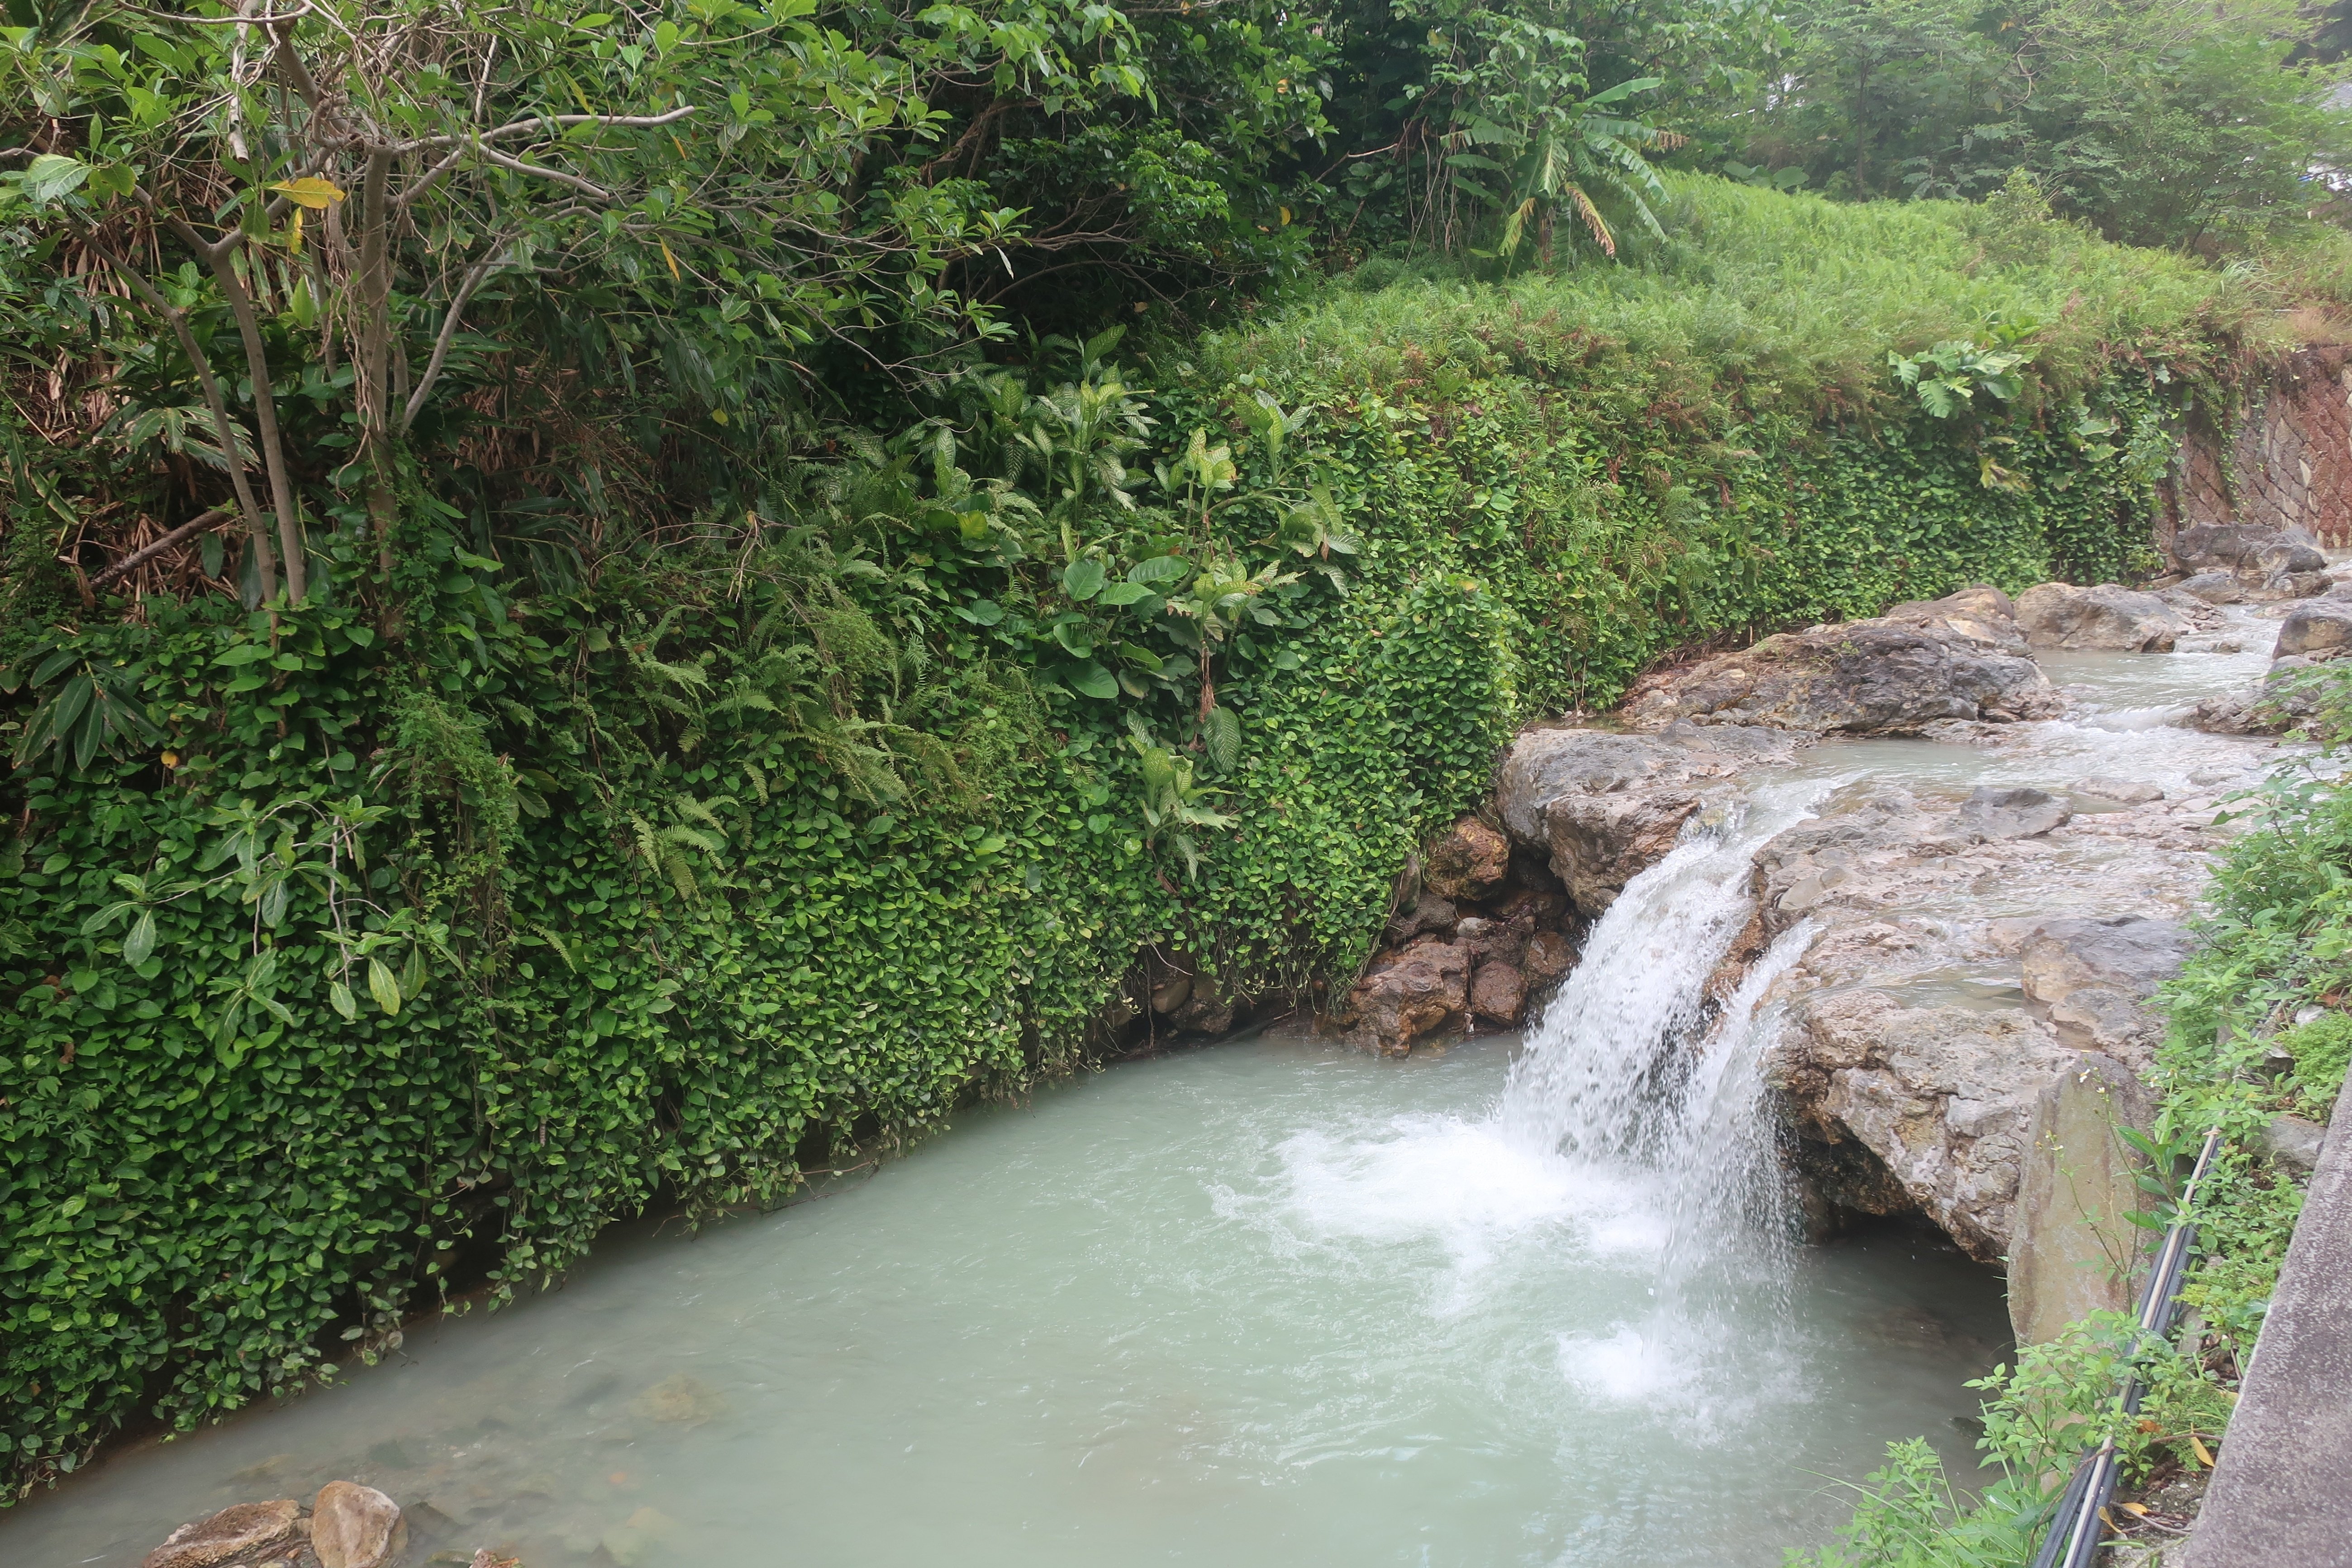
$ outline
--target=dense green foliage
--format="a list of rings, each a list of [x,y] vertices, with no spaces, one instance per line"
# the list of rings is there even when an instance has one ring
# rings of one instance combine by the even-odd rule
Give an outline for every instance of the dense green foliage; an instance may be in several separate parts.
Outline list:
[[[369,1352],[464,1258],[510,1289],[560,1270],[606,1222],[662,1194],[698,1211],[768,1200],[845,1150],[932,1126],[969,1094],[1010,1091],[1109,1042],[1139,950],[1192,954],[1228,995],[1298,994],[1353,973],[1409,850],[1483,792],[1494,749],[1532,712],[1606,702],[1659,650],[1716,631],[1862,612],[1986,575],[2003,584],[2128,571],[2142,542],[2168,400],[2230,372],[2242,285],[2053,228],[2037,255],[1978,272],[1972,215],[1944,207],[1855,209],[1691,179],[1660,207],[1669,242],[1640,267],[1528,278],[1502,289],[1372,279],[1229,334],[1119,358],[1109,337],[946,381],[892,434],[834,426],[832,458],[762,466],[756,506],[550,539],[511,531],[461,468],[438,491],[411,481],[392,527],[316,552],[325,593],[247,609],[231,592],[90,594],[55,552],[59,515],[127,492],[118,454],[10,463],[8,683],[16,691],[0,958],[9,1004],[0,1059],[0,1438],[22,1483],[68,1467],[139,1409],[186,1423]],[[2026,362],[2013,394],[1937,413],[1883,358],[1992,337],[2003,322]],[[2084,276],[2111,279],[2110,304],[2023,330]]]
[[[1759,179],[1855,199],[1884,195],[1981,197],[2018,175],[2109,237],[2134,243],[2225,247],[2275,230],[2336,199],[2317,171],[2345,169],[2352,157],[2346,114],[2325,104],[2341,72],[2322,43],[2326,15],[2281,0],[2168,0],[2153,5],[2074,0],[1801,0],[1787,10],[1791,42],[1784,64],[1746,112],[1718,123]]]

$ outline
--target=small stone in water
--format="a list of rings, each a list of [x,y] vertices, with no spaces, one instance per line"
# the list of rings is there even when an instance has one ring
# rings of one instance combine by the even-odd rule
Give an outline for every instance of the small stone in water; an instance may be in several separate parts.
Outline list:
[[[679,1373],[651,1387],[631,1403],[630,1410],[638,1416],[667,1424],[700,1425],[725,1412],[725,1404],[716,1391],[688,1374]]]
[[[2165,791],[2148,783],[2107,777],[2090,777],[2080,781],[2074,786],[2076,793],[2128,805],[2145,804],[2164,799]]]

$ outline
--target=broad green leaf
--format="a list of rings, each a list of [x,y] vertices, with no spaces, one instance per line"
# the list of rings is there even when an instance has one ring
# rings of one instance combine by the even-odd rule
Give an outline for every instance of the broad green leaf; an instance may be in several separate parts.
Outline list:
[[[1144,598],[1155,596],[1151,588],[1144,584],[1132,582],[1109,584],[1101,593],[1100,602],[1108,605],[1120,606],[1133,604]]]
[[[1108,574],[1099,561],[1089,558],[1072,562],[1063,574],[1063,584],[1066,591],[1073,600],[1082,602],[1092,598],[1104,588]]]
[[[266,643],[243,643],[233,646],[211,660],[215,667],[239,667],[273,658],[273,649]]]
[[[1068,684],[1083,695],[1101,700],[1114,700],[1118,695],[1118,685],[1109,671],[1098,663],[1090,660],[1069,669],[1066,676]]]
[[[1233,771],[1240,758],[1242,732],[1238,715],[1230,708],[1220,706],[1209,711],[1204,728],[1204,740],[1209,760],[1221,773]]]
[[[329,1000],[331,1006],[347,1022],[355,1021],[357,1014],[354,997],[348,985],[339,979],[331,983],[329,989]]]
[[[368,962],[367,984],[371,995],[386,1015],[398,1015],[403,1000],[400,987],[393,971],[380,959],[371,956]]]
[[[93,173],[89,166],[71,157],[55,153],[43,153],[31,160],[23,175],[21,188],[27,198],[37,203],[48,201],[69,193],[81,185]]]
[[[145,962],[153,950],[156,939],[155,919],[152,910],[143,910],[125,939],[122,947],[122,956],[125,963],[134,967]]]
[[[1093,641],[1087,627],[1083,623],[1065,622],[1053,626],[1053,638],[1076,658],[1087,658],[1093,653]]]
[[[1181,558],[1172,556],[1157,556],[1139,561],[1128,570],[1127,578],[1131,583],[1147,584],[1171,582],[1184,577],[1191,569],[1188,563]]]

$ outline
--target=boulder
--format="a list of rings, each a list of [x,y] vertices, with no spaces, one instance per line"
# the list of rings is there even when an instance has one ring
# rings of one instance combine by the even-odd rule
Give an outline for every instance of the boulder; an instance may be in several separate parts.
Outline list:
[[[300,1532],[300,1504],[292,1499],[233,1505],[200,1520],[181,1525],[143,1559],[142,1568],[211,1568],[296,1539]]]
[[[1402,944],[1423,933],[1450,933],[1458,920],[1458,909],[1452,901],[1424,890],[1409,910],[1391,919],[1385,931],[1391,944]]]
[[[2059,796],[2034,788],[1986,786],[1974,790],[1959,808],[1958,822],[1960,829],[1982,842],[2040,837],[2071,821],[2073,811]]]
[[[1658,729],[1681,720],[1859,735],[1911,734],[1946,720],[2004,721],[2056,716],[2063,703],[2023,647],[2012,625],[1986,623],[1955,613],[1850,622],[1770,637],[1740,652],[1724,654],[1644,679],[1626,703],[1625,717],[1637,729]]]
[[[2028,645],[2017,620],[2017,606],[2008,595],[1994,587],[1981,584],[1961,589],[1938,600],[1906,602],[1887,610],[1881,619],[1899,624],[1937,626],[1955,631],[1983,646],[2013,654],[2024,654]]]
[[[1918,1209],[1979,1261],[1996,1263],[2008,1249],[2022,1157],[2037,1097],[2074,1058],[2046,1024],[2016,1011],[1986,1013],[1954,1005],[1906,1009],[1883,992],[1858,988],[1813,993],[1793,1005],[1771,1068],[1773,1080],[1804,1118],[1818,1123],[1807,1135],[1822,1143],[1856,1140],[1874,1154]]]
[[[2251,1140],[2252,1149],[2275,1164],[2306,1174],[2315,1170],[2329,1130],[2326,1126],[2289,1115],[2273,1116]]]
[[[2135,1273],[2146,1234],[2125,1216],[2147,1205],[2137,1182],[2142,1161],[2117,1134],[2126,1127],[2144,1133],[2154,1124],[2154,1098],[2129,1068],[2105,1055],[2085,1053],[2042,1089],[2036,1100],[2027,1138],[2008,1252],[2008,1300],[2012,1326],[2020,1346],[2053,1341],[2071,1323],[2095,1311],[2126,1311],[2133,1304]]]
[[[1510,844],[1504,835],[1473,816],[1465,816],[1432,845],[1423,858],[1423,888],[1446,900],[1479,900],[1487,896],[1502,884],[1509,870]]]
[[[337,1479],[321,1488],[312,1505],[310,1541],[321,1568],[382,1568],[397,1558],[405,1545],[405,1529],[400,1508],[386,1494],[356,1483]]]
[[[2016,622],[2034,648],[2149,652],[2170,650],[2180,637],[2191,629],[2187,622],[2157,596],[2108,584],[2085,588],[2051,582],[2029,589],[2016,600]]]
[[[1384,966],[1359,980],[1332,1020],[1348,1042],[1387,1057],[1406,1055],[1416,1039],[1461,1024],[1468,1010],[1470,975],[1475,955],[1468,945],[1434,936],[1421,936],[1390,957]]]
[[[2244,592],[2234,574],[2225,572],[2206,571],[2195,574],[2179,584],[2174,592],[2211,605],[2238,604],[2244,600]]]
[[[1567,974],[1575,963],[1575,949],[1569,938],[1558,931],[1538,929],[1529,938],[1521,961],[1521,971],[1532,983],[1541,984],[1556,982]]]
[[[2066,919],[2042,922],[2019,949],[2023,987],[2030,1010],[2053,1025],[2062,1042],[2079,1049],[2106,1053],[2140,1072],[2150,1068],[2161,1033],[2160,1022],[2142,1006],[2161,983],[2178,973],[2195,946],[2194,935],[2179,921],[2126,916],[2103,919]]]
[[[1526,979],[1519,970],[1507,963],[1490,961],[1478,965],[1470,993],[1469,1011],[1479,1019],[1504,1026],[1518,1024],[1524,1012],[1528,989]]]
[[[2312,659],[2337,658],[2352,647],[2352,602],[2321,599],[2297,605],[2282,620],[2273,658],[2302,656]]]
[[[2283,531],[2242,525],[2197,525],[2176,534],[2172,546],[2174,557],[2183,568],[2200,575],[2210,571],[2229,573],[2243,584],[2266,584],[2291,574],[2326,574],[2326,558],[2300,530]]]
[[[1796,739],[1776,731],[1679,723],[1649,736],[1581,729],[1534,730],[1520,736],[1504,759],[1496,796],[1498,814],[1512,838],[1548,854],[1549,868],[1578,912],[1591,918],[1606,909],[1627,881],[1670,851],[1684,824],[1708,799],[1730,795],[1759,768],[1784,763],[1793,756]]]

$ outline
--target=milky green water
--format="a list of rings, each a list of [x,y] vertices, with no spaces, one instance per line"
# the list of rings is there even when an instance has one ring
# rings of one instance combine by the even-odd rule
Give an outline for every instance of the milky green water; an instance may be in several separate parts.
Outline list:
[[[1696,1342],[1658,1322],[1650,1294],[1667,1222],[1663,1194],[1508,1144],[1486,1121],[1516,1042],[1497,1037],[1402,1064],[1277,1036],[1133,1064],[1045,1090],[1026,1109],[982,1110],[862,1183],[780,1213],[687,1235],[642,1226],[614,1239],[563,1289],[512,1309],[415,1327],[400,1355],[340,1386],[168,1444],[136,1446],[0,1520],[0,1560],[13,1568],[134,1563],[178,1522],[237,1500],[303,1495],[332,1477],[359,1477],[408,1504],[425,1555],[498,1545],[535,1568],[598,1563],[825,1568],[1116,1564],[1773,1564],[1852,1506],[1825,1479],[1859,1477],[1892,1438],[1927,1433],[1967,1470],[1966,1389],[2006,1348],[1998,1282],[1928,1237],[1891,1233],[1800,1253],[1787,1305]]]

